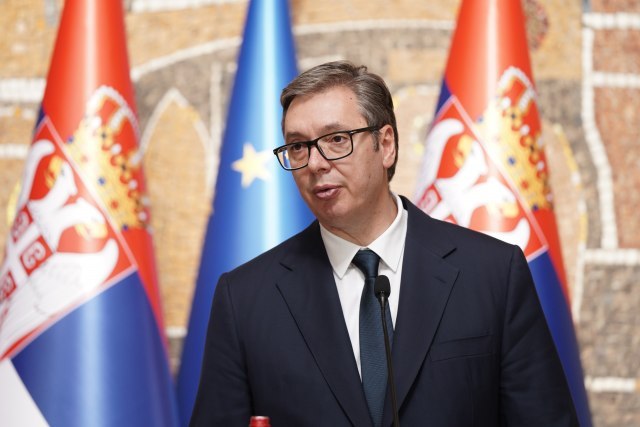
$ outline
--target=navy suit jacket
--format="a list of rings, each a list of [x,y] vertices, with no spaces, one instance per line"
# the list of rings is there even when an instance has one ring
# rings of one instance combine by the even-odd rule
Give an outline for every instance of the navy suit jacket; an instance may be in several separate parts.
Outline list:
[[[578,426],[566,380],[541,309],[528,266],[520,249],[479,233],[430,218],[403,197],[409,217],[402,273],[402,286],[392,348],[400,421],[403,426]],[[372,425],[330,265],[317,222],[313,223],[304,231],[244,265],[220,277],[215,293],[205,346],[201,379],[190,425],[195,426],[247,427],[251,414],[269,416],[274,427],[305,426],[368,426]],[[384,412],[384,426],[391,426],[393,415],[388,391]]]

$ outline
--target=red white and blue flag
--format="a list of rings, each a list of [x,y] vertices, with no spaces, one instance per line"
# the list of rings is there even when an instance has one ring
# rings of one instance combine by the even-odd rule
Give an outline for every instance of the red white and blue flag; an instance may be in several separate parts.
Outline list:
[[[521,2],[512,0],[463,0],[453,38],[435,118],[428,133],[415,199],[418,206],[433,217],[455,223],[493,236],[521,247],[527,257],[539,297],[565,372],[581,425],[590,426],[591,422],[576,338],[569,308],[569,300],[553,208],[553,201],[547,177],[548,172],[542,142],[540,120],[536,103],[536,91],[531,71]]]
[[[66,0],[40,112],[26,162],[19,195],[0,270],[0,421],[3,426],[139,426],[143,425],[168,426],[177,424],[176,404],[169,370],[149,223],[149,210],[138,144],[139,129],[128,63],[122,1]]]

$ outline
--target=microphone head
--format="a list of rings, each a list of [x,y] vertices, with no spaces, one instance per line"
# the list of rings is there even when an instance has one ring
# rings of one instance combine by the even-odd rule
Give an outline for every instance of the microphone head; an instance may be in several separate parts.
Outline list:
[[[388,298],[390,294],[390,283],[388,277],[383,275],[379,275],[375,280],[374,287],[374,293],[376,297],[383,296],[386,298]]]

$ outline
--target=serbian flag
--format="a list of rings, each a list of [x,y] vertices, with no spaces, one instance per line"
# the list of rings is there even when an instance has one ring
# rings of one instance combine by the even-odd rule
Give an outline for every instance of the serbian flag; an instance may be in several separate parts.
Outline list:
[[[149,209],[138,145],[139,131],[128,64],[122,2],[98,0],[66,0],[41,108],[26,162],[19,196],[0,271],[0,423],[4,426],[176,426],[177,412],[168,362],[149,225]]]
[[[181,363],[178,381],[178,400],[182,425],[188,425],[199,382],[207,325],[216,283],[220,275],[255,257],[306,227],[314,218],[300,197],[291,174],[282,170],[272,150],[283,143],[281,128],[282,109],[279,102],[281,90],[298,74],[287,0],[252,0],[249,6],[222,146],[212,214],[209,220]]]
[[[531,71],[521,2],[512,0],[464,0],[461,6],[434,120],[428,135],[415,198],[417,205],[431,216],[480,231],[521,247],[527,257],[541,303],[563,366],[581,425],[590,426],[591,422],[577,342],[569,307],[569,297],[562,261],[543,145],[539,115],[536,104],[536,92]]]

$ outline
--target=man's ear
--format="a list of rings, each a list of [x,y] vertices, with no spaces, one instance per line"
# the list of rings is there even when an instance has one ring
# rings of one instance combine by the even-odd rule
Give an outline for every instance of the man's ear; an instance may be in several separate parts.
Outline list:
[[[392,126],[387,124],[379,130],[379,144],[383,157],[383,164],[385,169],[389,169],[393,164],[395,160],[396,156],[395,138],[395,134]]]

